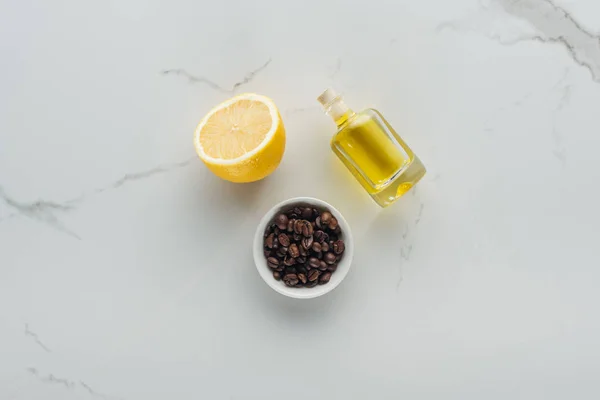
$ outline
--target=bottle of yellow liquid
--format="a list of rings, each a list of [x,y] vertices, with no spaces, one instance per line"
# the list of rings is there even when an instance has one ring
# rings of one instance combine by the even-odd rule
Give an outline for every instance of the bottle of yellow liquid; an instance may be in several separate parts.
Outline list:
[[[408,146],[393,129],[380,112],[374,109],[366,109],[360,112],[356,113],[346,106],[341,96],[332,89],[328,89],[317,98],[327,113],[335,122],[338,129],[331,141],[331,147],[334,152],[371,196],[376,203],[383,207],[390,205],[415,185],[426,173],[425,167]]]

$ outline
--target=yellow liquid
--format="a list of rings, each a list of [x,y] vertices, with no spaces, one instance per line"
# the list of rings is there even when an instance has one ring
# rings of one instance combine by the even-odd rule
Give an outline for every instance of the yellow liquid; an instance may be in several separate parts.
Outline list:
[[[333,138],[331,144],[333,150],[340,159],[376,202],[383,207],[389,205],[409,190],[425,173],[425,168],[411,150],[387,122],[380,113],[375,110],[369,109],[356,114],[350,111],[337,120],[338,132]]]

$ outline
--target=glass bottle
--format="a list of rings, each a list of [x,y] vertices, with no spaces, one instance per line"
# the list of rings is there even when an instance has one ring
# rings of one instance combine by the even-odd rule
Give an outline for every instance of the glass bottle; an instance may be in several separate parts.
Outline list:
[[[368,109],[356,113],[346,106],[341,96],[332,89],[328,89],[317,98],[327,113],[337,125],[337,132],[331,140],[331,146],[333,151],[379,206],[385,207],[391,204],[412,188],[425,174],[426,170],[424,166],[414,153],[395,131],[378,110]]]

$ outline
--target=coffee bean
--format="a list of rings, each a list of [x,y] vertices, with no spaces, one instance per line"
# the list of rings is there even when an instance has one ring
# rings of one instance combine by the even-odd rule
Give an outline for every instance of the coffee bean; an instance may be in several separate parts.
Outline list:
[[[306,250],[310,249],[313,244],[314,238],[313,240],[313,236],[309,236],[302,239],[302,245]]]
[[[290,287],[294,286],[298,284],[298,276],[295,274],[289,273],[291,274],[288,274],[284,275],[283,279],[285,284]]]
[[[323,257],[323,253],[321,252],[317,253],[315,253],[314,256],[316,256],[320,261]]]
[[[265,231],[264,236],[264,238],[267,238],[272,231],[272,227],[270,226],[269,225]]]
[[[305,286],[305,287],[310,288],[314,287],[318,284],[318,280],[314,280],[316,281],[308,281],[306,285]]]
[[[280,233],[278,236],[278,240],[281,245],[285,247],[288,247],[290,244],[290,239],[288,235],[283,233]]]
[[[296,259],[288,256],[289,257],[286,257],[283,263],[284,265],[289,266],[294,266],[292,265],[296,264]]]
[[[303,208],[297,207],[296,206],[293,210],[293,213],[299,215],[301,215],[302,214]]]
[[[285,267],[281,266],[277,268],[276,267],[275,271],[280,272],[281,272],[285,269],[283,268]]]
[[[298,257],[300,254],[300,252],[297,245],[294,243],[289,246],[288,251],[289,255],[294,258]]]
[[[292,233],[294,228],[294,225],[296,221],[295,219],[291,219],[288,221],[287,228],[287,232]]]
[[[328,264],[324,261],[320,261],[318,269],[321,271],[323,271],[327,270],[328,266]]]
[[[318,241],[320,243],[326,242],[327,241],[329,237],[328,236],[325,232],[321,230],[317,230],[314,234],[314,240]]]
[[[302,235],[305,237],[307,237],[312,236],[314,231],[312,226],[309,221],[305,221],[307,220],[303,221],[302,231]]]
[[[302,211],[302,215],[301,213],[303,219],[307,220],[311,218],[313,213],[311,208],[307,207]]]
[[[345,245],[343,241],[344,240],[338,240],[334,242],[333,246],[333,250],[336,255],[339,255],[343,253],[345,249]]]
[[[320,243],[315,241],[313,241],[312,246],[311,246],[313,251],[316,253],[317,253],[321,252],[322,248]]]
[[[322,213],[321,214],[320,216],[321,224],[326,226],[329,225],[330,222],[332,218],[333,218],[331,213],[327,211],[326,211]]]
[[[327,271],[332,272],[330,273],[334,273],[337,269],[338,265],[334,263],[334,264],[331,265],[327,267]]]
[[[274,279],[278,280],[278,282],[281,278],[281,276],[280,272],[274,271],[273,274]]]
[[[268,249],[264,249],[264,255],[267,259],[271,254],[271,251]]]
[[[311,270],[308,275],[308,280],[312,282],[317,280],[319,278],[320,274],[321,273],[317,270]]]
[[[299,273],[297,276],[299,281],[306,285],[307,282],[307,277],[305,273]]]
[[[273,269],[277,268],[278,267],[280,263],[278,259],[274,257],[269,257],[267,260],[268,266]]]
[[[320,262],[317,258],[311,257],[308,261],[310,267],[314,268],[318,268],[320,264]]]
[[[319,279],[319,284],[325,284],[329,282],[331,277],[331,273],[329,272],[325,272],[327,273],[322,274]]]
[[[279,247],[281,248],[277,249],[276,254],[278,257],[282,258],[287,254],[288,248],[284,247]]]
[[[265,242],[265,246],[270,249],[273,248],[274,238],[274,234],[272,233],[266,238]]]
[[[329,252],[324,255],[324,261],[328,264],[333,264],[336,260],[336,255],[331,252]]]
[[[307,259],[306,256],[301,256],[296,258],[296,262],[299,264],[305,264]]]
[[[284,214],[278,214],[275,219],[275,223],[280,230],[286,230],[287,228],[288,220],[289,220],[287,216]]]
[[[322,244],[322,251],[326,252],[329,251],[329,244],[325,242],[323,243]]]
[[[298,234],[302,234],[302,229],[304,225],[304,224],[303,220],[296,220],[295,224],[294,225],[294,233]]]
[[[323,228],[323,224],[322,226],[320,215],[319,217],[317,217],[315,221],[315,225],[318,229],[322,229]]]

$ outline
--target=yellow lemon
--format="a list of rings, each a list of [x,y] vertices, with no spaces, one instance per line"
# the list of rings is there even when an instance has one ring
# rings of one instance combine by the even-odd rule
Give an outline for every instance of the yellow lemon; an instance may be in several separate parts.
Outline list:
[[[233,182],[253,182],[264,178],[273,172],[278,166],[284,154],[286,138],[282,120],[277,108],[272,100],[262,95],[248,93],[239,95],[225,101],[214,108],[203,118],[196,128],[194,140],[195,148],[199,157],[214,174],[226,180]]]

